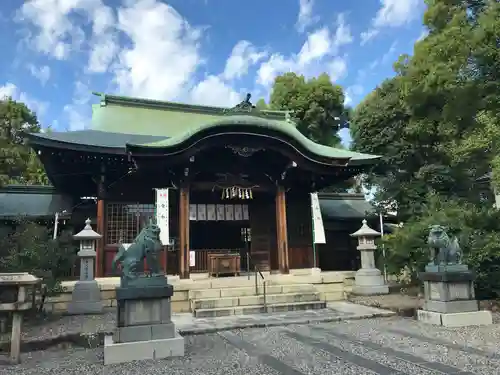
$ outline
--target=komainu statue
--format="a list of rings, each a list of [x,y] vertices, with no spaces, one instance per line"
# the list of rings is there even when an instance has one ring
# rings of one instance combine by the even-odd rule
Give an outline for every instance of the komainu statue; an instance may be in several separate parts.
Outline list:
[[[116,272],[117,265],[119,264],[121,268],[121,276],[122,286],[129,284],[130,281],[145,276],[158,276],[163,275],[160,270],[160,264],[158,255],[162,248],[162,244],[160,240],[160,228],[151,221],[139,234],[128,248],[122,245],[120,247],[112,262],[112,271]],[[144,260],[146,260],[146,264],[149,274],[145,274]]]
[[[452,265],[461,264],[462,253],[456,235],[452,239],[448,236],[446,227],[439,225],[432,225],[429,227],[428,244],[431,248],[430,261],[431,259],[431,264],[440,266],[443,265]]]

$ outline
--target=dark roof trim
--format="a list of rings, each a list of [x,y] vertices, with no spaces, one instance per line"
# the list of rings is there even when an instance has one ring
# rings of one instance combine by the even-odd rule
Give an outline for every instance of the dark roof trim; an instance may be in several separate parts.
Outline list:
[[[39,133],[25,133],[25,137],[31,146],[40,146],[49,148],[64,149],[103,154],[126,155],[126,143],[131,141],[136,142],[153,142],[165,139],[169,137],[160,136],[114,133],[88,129],[90,130],[63,132]]]

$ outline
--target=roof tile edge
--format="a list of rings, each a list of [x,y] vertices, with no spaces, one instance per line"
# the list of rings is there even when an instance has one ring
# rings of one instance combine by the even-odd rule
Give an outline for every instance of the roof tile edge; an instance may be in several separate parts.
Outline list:
[[[190,112],[194,113],[220,116],[227,115],[227,111],[231,107],[226,107],[208,106],[175,102],[169,101],[163,101],[150,99],[129,97],[127,96],[111,95],[98,92],[92,92],[92,94],[101,98],[101,106],[105,106],[109,104],[156,109],[160,109],[177,111]],[[286,120],[288,111],[266,110],[257,111],[265,117],[276,120]]]

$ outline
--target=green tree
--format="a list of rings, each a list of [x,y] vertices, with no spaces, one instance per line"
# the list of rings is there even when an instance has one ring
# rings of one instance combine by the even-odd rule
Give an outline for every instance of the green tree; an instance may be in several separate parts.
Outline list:
[[[500,211],[484,205],[475,205],[459,199],[448,199],[430,193],[427,197],[427,202],[423,207],[421,215],[408,220],[403,227],[384,237],[384,240],[388,270],[391,274],[401,274],[403,270],[411,276],[412,281],[417,281],[417,273],[422,270],[429,261],[429,249],[426,242],[429,225],[440,224],[447,227],[449,235],[458,237],[464,260],[477,275],[476,291],[479,298],[500,298]]]
[[[29,147],[24,144],[23,132],[41,132],[41,127],[35,113],[30,110],[24,103],[14,101],[9,97],[0,100],[0,186],[7,184],[47,184],[48,181],[42,166],[34,152]]]
[[[346,121],[347,111],[344,105],[344,94],[342,88],[332,83],[329,76],[325,73],[316,78],[306,80],[304,76],[293,73],[285,73],[275,79],[271,94],[269,108],[276,110],[289,110],[294,118],[298,130],[308,138],[320,144],[337,147],[341,142],[337,132]]]
[[[402,56],[395,65],[396,77],[384,83],[366,98],[356,109],[351,122],[352,126],[353,146],[356,150],[383,155],[382,168],[375,171],[366,181],[377,187],[376,199],[381,205],[393,204],[403,219],[420,214],[427,193],[435,192],[451,198],[463,198],[475,204],[480,198],[474,181],[493,167],[494,171],[498,153],[499,98],[498,61],[500,31],[499,4],[494,1],[429,0],[424,22],[429,30],[429,35],[415,45],[413,56]]]

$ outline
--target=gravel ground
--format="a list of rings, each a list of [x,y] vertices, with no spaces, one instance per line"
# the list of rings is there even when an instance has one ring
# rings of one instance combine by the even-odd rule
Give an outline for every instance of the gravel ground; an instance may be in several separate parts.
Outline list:
[[[102,366],[102,349],[56,349],[22,354],[22,365],[12,366],[0,366],[0,375],[15,375],[48,374],[56,371],[58,375],[125,374],[189,374],[193,375],[274,374],[298,375],[305,374],[400,374],[438,375],[443,374],[475,374],[500,375],[500,323],[487,327],[470,327],[457,329],[429,326],[413,320],[398,317],[394,318],[372,319],[257,329],[236,330],[204,335],[186,337],[186,357],[177,359],[136,362],[122,365]]]

